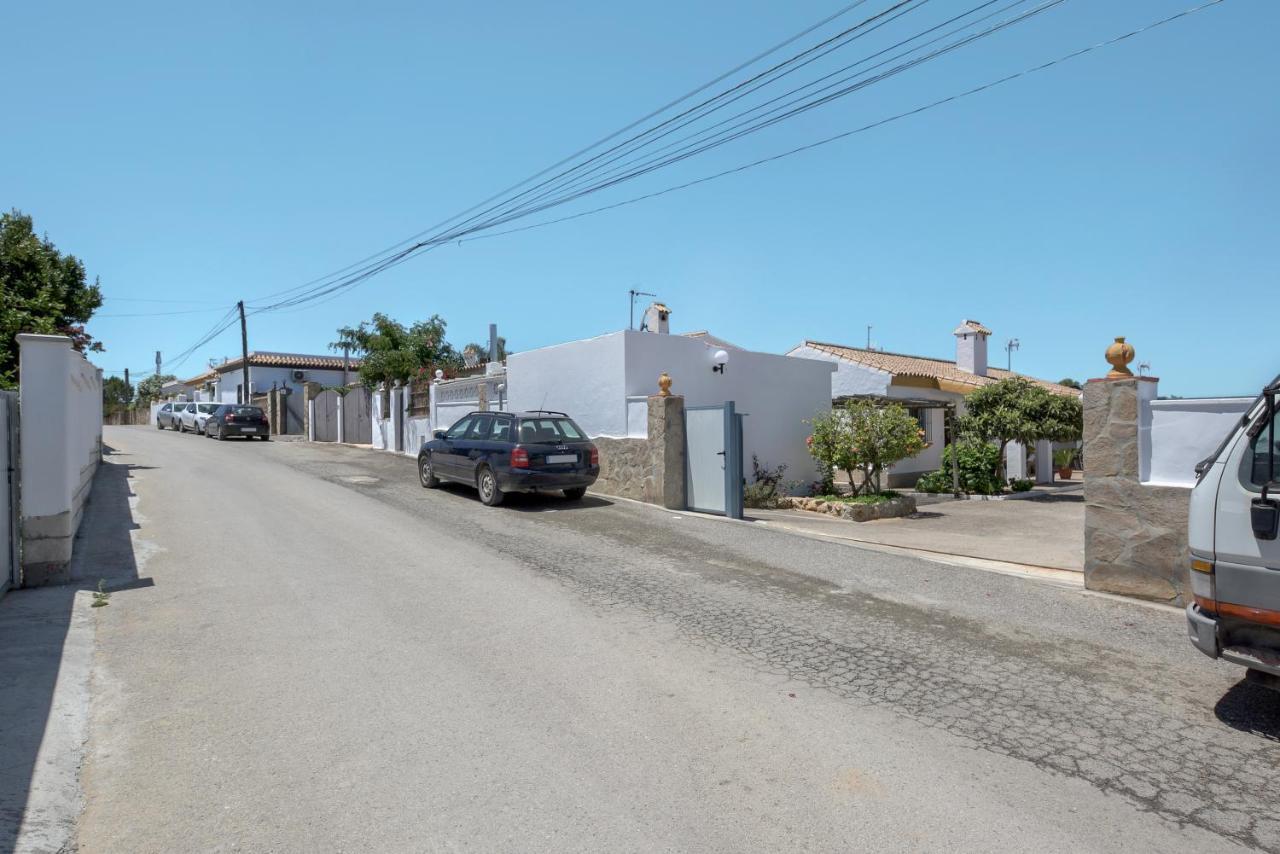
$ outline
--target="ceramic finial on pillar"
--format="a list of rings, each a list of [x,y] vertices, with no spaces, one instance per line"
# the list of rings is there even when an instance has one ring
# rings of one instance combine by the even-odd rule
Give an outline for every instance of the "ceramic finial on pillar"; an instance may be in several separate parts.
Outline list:
[[[1112,365],[1112,369],[1106,375],[1108,379],[1115,379],[1132,377],[1134,373],[1126,366],[1134,360],[1136,354],[1132,345],[1128,344],[1123,336],[1119,336],[1106,350],[1105,357],[1108,363]]]

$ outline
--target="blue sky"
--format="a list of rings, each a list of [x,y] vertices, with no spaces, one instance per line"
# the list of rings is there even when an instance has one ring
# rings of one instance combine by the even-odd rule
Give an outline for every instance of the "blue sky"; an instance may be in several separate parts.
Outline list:
[[[529,349],[626,327],[628,287],[655,292],[673,307],[675,330],[708,329],[745,347],[781,353],[805,338],[861,345],[869,323],[879,347],[924,355],[952,356],[951,330],[967,316],[993,328],[992,362],[1004,363],[1003,341],[1019,338],[1014,369],[1052,379],[1102,375],[1104,350],[1114,335],[1126,335],[1170,395],[1250,394],[1280,370],[1280,342],[1250,330],[1277,292],[1277,150],[1280,6],[1268,0],[1228,0],[1216,7],[1066,64],[823,148],[656,200],[519,234],[438,248],[321,305],[250,317],[250,348],[323,353],[336,328],[382,311],[407,322],[439,312],[456,344],[483,338],[495,321],[514,350]],[[101,280],[108,301],[88,328],[108,348],[95,361],[108,370],[148,371],[157,348],[170,356],[188,347],[238,298],[250,301],[340,268],[449,216],[616,129],[832,12],[842,2],[558,3],[53,3],[8,4],[0,21],[0,50],[8,69],[0,163],[0,205],[19,208]],[[1193,0],[1069,0],[1035,19],[784,124],[557,212],[566,213],[656,190],[891,115],[1097,42],[1193,5]],[[184,377],[240,346],[234,328],[172,371]],[[979,1],[934,0],[915,13],[920,29]],[[840,20],[850,23],[890,4],[874,0]],[[139,317],[109,316],[187,310],[196,313]]]

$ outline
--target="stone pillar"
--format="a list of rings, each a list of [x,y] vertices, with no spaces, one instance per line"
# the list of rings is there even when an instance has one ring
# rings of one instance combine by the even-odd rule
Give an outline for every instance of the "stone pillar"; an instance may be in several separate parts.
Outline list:
[[[303,433],[310,441],[314,441],[314,426],[315,410],[314,401],[322,389],[321,384],[307,380],[303,385],[303,405],[302,409],[304,418]]]
[[[487,382],[481,382],[477,388],[477,410],[484,412],[489,411],[488,402],[488,395]]]
[[[338,392],[336,396],[337,442],[342,443],[346,442],[345,435],[345,406],[346,392]]]
[[[649,470],[644,483],[644,501],[662,506],[668,509],[686,510],[687,502],[685,460],[684,398],[676,395],[653,395],[648,398],[648,438]]]
[[[1084,416],[1085,584],[1087,588],[1181,605],[1189,598],[1187,535],[1190,489],[1145,485],[1140,480],[1142,445],[1141,436],[1145,404],[1156,397],[1157,381],[1154,377],[1119,376],[1087,381],[1083,394]]]

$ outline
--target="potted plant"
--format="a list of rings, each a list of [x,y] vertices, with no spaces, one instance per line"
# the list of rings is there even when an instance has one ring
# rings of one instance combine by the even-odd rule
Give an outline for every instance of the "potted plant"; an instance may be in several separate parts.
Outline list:
[[[1074,448],[1067,447],[1058,449],[1053,452],[1053,459],[1059,479],[1065,480],[1069,480],[1073,473],[1073,462],[1076,452]]]

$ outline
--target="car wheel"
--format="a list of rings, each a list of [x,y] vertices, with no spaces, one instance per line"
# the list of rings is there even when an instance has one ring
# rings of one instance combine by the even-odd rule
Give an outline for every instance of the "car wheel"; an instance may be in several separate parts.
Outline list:
[[[566,498],[570,500],[579,500],[583,498],[586,492],[586,487],[575,487],[577,488],[564,489],[563,493]]]
[[[271,440],[269,435],[265,435],[261,436],[262,441],[266,441],[268,442]]]
[[[226,436],[223,430],[220,427],[216,436],[217,440],[222,441],[226,441]]]
[[[163,425],[159,419],[160,418],[157,418],[156,425],[158,430],[162,430],[164,429]]]
[[[497,506],[503,501],[504,495],[499,487],[494,472],[486,466],[480,470],[477,479],[477,486],[481,501],[487,506]]]
[[[429,454],[419,457],[419,468],[420,482],[422,487],[430,489],[438,487],[440,483],[439,479],[434,475],[433,463]]]

